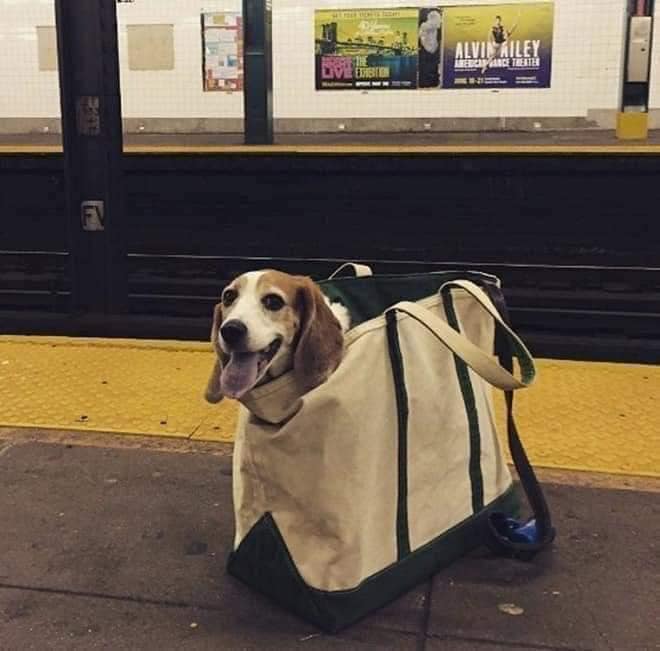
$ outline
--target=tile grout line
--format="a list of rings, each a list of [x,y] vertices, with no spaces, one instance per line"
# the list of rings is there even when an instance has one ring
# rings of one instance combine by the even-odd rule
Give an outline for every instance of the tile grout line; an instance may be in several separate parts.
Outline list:
[[[509,640],[501,640],[489,637],[473,637],[461,635],[449,634],[431,634],[429,637],[437,640],[470,642],[476,645],[488,645],[489,647],[495,644],[514,650],[519,648],[523,651],[592,651],[594,650],[590,647],[557,646],[550,644],[521,642]]]
[[[52,588],[0,582],[0,590],[11,590],[42,593],[43,594],[106,600],[130,602],[142,605],[151,605],[175,608],[187,608],[214,611],[222,611],[221,607],[209,604],[197,603],[191,603],[184,601],[172,601],[128,595],[118,595],[94,592],[92,591],[81,591],[62,588]]]

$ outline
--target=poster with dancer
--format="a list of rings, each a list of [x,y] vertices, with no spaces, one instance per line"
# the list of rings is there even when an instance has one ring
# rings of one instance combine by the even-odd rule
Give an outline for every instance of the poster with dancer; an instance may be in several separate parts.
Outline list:
[[[243,38],[241,13],[236,12],[214,12],[202,14],[203,81],[204,91],[222,91],[229,92],[243,90]]]
[[[315,10],[315,38],[316,90],[369,89],[417,89],[418,65],[418,47],[417,40],[419,10],[412,8],[384,9]]]
[[[550,2],[535,3],[501,4],[445,7],[442,15],[443,31],[443,41],[442,88],[548,88],[551,84],[551,71],[554,16],[554,3]]]

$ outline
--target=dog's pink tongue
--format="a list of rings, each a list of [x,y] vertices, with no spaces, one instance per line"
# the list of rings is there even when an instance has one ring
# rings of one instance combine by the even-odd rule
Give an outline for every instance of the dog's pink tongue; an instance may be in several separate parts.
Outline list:
[[[239,398],[253,387],[257,381],[259,353],[233,353],[230,357],[230,361],[224,367],[221,376],[221,390],[224,395],[231,398]]]

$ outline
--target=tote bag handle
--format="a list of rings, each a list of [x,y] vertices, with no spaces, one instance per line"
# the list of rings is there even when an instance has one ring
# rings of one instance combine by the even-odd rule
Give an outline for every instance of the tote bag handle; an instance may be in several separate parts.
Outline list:
[[[355,277],[359,277],[372,276],[373,274],[372,269],[367,265],[356,263],[349,262],[343,264],[334,271],[327,279],[332,279],[338,276],[343,270],[347,269],[351,269]]]
[[[442,319],[416,303],[405,301],[396,304],[387,310],[406,314],[420,323],[487,382],[496,387],[505,391],[520,389],[528,386],[534,381],[535,369],[531,355],[520,339],[504,321],[484,291],[472,282],[458,280],[446,283],[440,288],[440,293],[446,293],[453,287],[463,289],[472,295],[498,323],[506,334],[515,355],[520,362],[521,376],[520,380],[499,364],[493,356],[484,351]]]
[[[522,485],[533,512],[533,517],[525,523],[500,513],[492,513],[489,520],[489,544],[499,553],[525,560],[529,560],[553,542],[555,535],[550,512],[542,490],[522,444],[513,417],[513,391],[528,386],[533,382],[535,371],[532,358],[527,349],[510,327],[507,310],[499,288],[491,288],[490,293],[499,305],[499,310],[485,291],[472,282],[457,280],[448,282],[441,287],[440,291],[444,296],[452,288],[459,288],[469,293],[493,318],[499,328],[496,343],[498,355],[504,366],[499,365],[495,359],[430,311],[412,302],[400,302],[387,311],[403,312],[418,321],[484,379],[491,384],[505,391],[509,449]],[[520,381],[513,374],[512,354],[519,360],[521,375]]]

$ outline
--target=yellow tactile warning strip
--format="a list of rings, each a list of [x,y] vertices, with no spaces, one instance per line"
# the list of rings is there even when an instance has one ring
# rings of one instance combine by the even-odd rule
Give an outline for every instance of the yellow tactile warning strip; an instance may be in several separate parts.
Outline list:
[[[0,337],[0,424],[4,425],[99,431],[197,438],[229,441],[234,427],[235,407],[218,408],[207,404],[202,397],[213,359],[210,344],[57,338]]]
[[[211,441],[231,441],[236,419],[237,405],[229,400],[216,406],[205,404],[202,395],[214,358],[208,343],[19,337],[0,337],[0,426],[34,427],[156,435]],[[538,360],[539,380],[532,388],[517,393],[517,422],[532,461],[540,467],[572,469],[660,477],[660,366]],[[503,402],[498,398],[498,416],[502,422]]]
[[[531,388],[516,393],[515,404],[516,423],[531,459],[537,466],[651,476],[660,476],[660,366],[545,360],[537,360],[538,378]],[[499,431],[504,432],[504,403],[502,395],[496,398]]]

